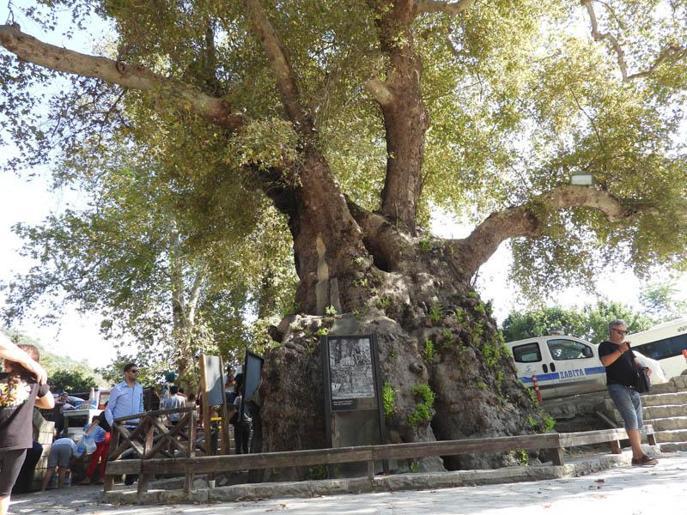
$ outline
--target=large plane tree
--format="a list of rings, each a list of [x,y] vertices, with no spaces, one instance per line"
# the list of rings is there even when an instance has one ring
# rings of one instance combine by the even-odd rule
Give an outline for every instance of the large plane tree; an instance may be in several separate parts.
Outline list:
[[[359,332],[379,335],[390,440],[408,441],[522,433],[536,428],[538,416],[514,374],[490,310],[470,285],[476,273],[502,243],[510,240],[515,260],[512,277],[529,291],[589,280],[604,266],[628,266],[645,275],[658,266],[685,266],[687,242],[685,210],[684,94],[687,83],[687,1],[382,0],[100,1],[50,1],[47,15],[33,7],[22,13],[51,27],[51,12],[72,8],[74,32],[88,16],[101,16],[113,26],[117,41],[97,57],[46,44],[12,22],[0,27],[3,129],[15,138],[19,151],[9,166],[33,164],[59,156],[64,169],[93,166],[93,155],[113,141],[149,152],[165,163],[170,180],[207,188],[231,185],[264,195],[288,223],[298,279],[295,313],[269,332],[280,345],[268,354],[263,387],[264,447],[269,450],[320,446],[325,442],[318,339],[340,314],[347,314]],[[475,228],[465,239],[435,239],[426,231],[431,210],[440,207],[474,220]],[[70,76],[73,86],[59,93],[45,109],[36,107],[41,87],[58,75]],[[571,185],[571,176],[592,174],[593,186]],[[450,467],[479,464],[465,459],[451,461]],[[246,196],[245,211],[259,205]],[[194,214],[202,225],[203,208]]]

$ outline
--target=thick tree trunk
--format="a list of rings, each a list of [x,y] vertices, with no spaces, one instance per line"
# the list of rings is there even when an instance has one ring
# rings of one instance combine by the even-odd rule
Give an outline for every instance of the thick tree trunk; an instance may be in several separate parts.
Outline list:
[[[393,250],[394,258],[375,255],[375,261],[394,262],[393,271],[385,271],[371,265],[356,281],[345,281],[340,290],[348,312],[355,312],[356,334],[377,334],[383,382],[396,393],[393,410],[387,414],[387,442],[400,442],[463,438],[475,435],[512,435],[534,430],[531,421],[541,421],[541,416],[524,388],[517,380],[513,366],[487,305],[481,302],[441,245],[428,246],[410,238],[405,249],[389,244],[389,235],[381,229],[377,238],[365,238],[366,248]],[[267,354],[262,389],[263,451],[323,447],[326,442],[324,414],[324,390],[318,342],[321,327],[336,330],[337,317],[298,316],[285,319],[273,335],[283,344]],[[447,468],[486,467],[509,461],[507,456],[466,456],[444,460]],[[423,418],[422,393],[428,387],[436,396],[428,419]],[[341,239],[338,252],[343,255],[356,255],[357,249],[346,249],[346,240]]]

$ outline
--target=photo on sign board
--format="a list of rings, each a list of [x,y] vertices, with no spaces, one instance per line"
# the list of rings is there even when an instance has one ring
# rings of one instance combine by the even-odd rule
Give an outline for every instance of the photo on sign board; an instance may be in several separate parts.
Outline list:
[[[371,342],[369,338],[331,338],[329,342],[330,376],[332,399],[375,398],[373,364],[371,350]]]

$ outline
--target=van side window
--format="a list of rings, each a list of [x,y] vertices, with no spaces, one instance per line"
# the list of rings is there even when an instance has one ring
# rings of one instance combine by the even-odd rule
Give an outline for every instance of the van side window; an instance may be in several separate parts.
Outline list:
[[[536,343],[532,343],[516,346],[512,350],[515,361],[525,363],[538,362],[542,360],[539,345],[535,342]]]
[[[564,339],[554,339],[546,341],[553,360],[560,360],[583,359],[593,357],[593,350],[587,345],[576,341]]]

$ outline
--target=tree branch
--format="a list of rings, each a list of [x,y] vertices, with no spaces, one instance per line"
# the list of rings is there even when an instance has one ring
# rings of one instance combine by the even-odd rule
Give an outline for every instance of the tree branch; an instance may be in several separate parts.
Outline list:
[[[372,95],[379,104],[383,106],[387,106],[391,104],[394,100],[394,96],[387,86],[384,82],[377,78],[374,78],[369,80],[365,83],[365,87]]]
[[[591,34],[594,41],[608,40],[617,57],[618,65],[620,69],[623,81],[627,81],[628,79],[627,65],[624,52],[617,39],[611,33],[602,33],[599,31],[598,24],[592,1],[593,0],[584,0],[583,4],[586,8],[590,19],[591,27]]]
[[[175,97],[180,108],[189,109],[208,119],[214,124],[236,130],[246,122],[243,114],[232,112],[230,104],[222,99],[206,95],[196,88],[175,80],[158,75],[140,66],[132,66],[103,57],[93,56],[62,48],[43,42],[21,31],[19,25],[0,25],[0,45],[22,60],[57,71],[95,78],[120,86],[126,89],[155,92]]]
[[[187,304],[187,313],[185,314],[186,318],[190,325],[193,325],[195,321],[195,317],[198,304],[200,297],[206,282],[207,274],[206,266],[202,266],[197,271],[189,292],[189,296]]]
[[[585,0],[581,3],[586,7],[590,19],[592,36],[595,41],[607,40],[611,46],[616,55],[619,68],[621,72],[623,82],[648,77],[662,64],[666,63],[675,62],[687,56],[687,47],[674,44],[667,45],[659,52],[658,56],[650,66],[645,70],[635,73],[629,74],[624,52],[617,39],[609,32],[603,33],[599,31],[597,20],[593,5],[593,0]],[[604,4],[606,8],[614,15],[614,13],[608,5]]]
[[[278,89],[288,116],[298,131],[307,136],[311,135],[313,128],[312,121],[300,104],[300,96],[294,72],[281,41],[274,28],[270,22],[259,0],[246,0],[246,5],[249,12],[249,16],[255,32],[260,39],[276,77]]]
[[[363,240],[367,249],[373,257],[377,266],[387,271],[399,271],[405,265],[416,261],[409,255],[415,251],[411,238],[392,224],[382,215],[368,211],[358,205],[351,198],[346,198],[349,210],[363,233]]]
[[[466,239],[447,241],[450,252],[457,265],[463,272],[466,278],[472,277],[483,263],[487,261],[503,241],[516,237],[535,237],[542,234],[546,220],[533,207],[540,203],[550,209],[561,210],[579,207],[585,207],[598,210],[605,214],[609,221],[615,222],[632,216],[638,209],[628,209],[615,197],[608,192],[589,187],[566,185],[557,188],[534,198],[524,205],[512,207],[493,213],[477,226]]]
[[[475,2],[475,0],[460,0],[456,2],[449,2],[437,0],[417,0],[416,5],[417,14],[430,13],[443,13],[451,15],[457,15],[463,12],[472,6]]]
[[[381,213],[392,223],[397,224],[410,234],[416,234],[417,203],[422,191],[421,173],[424,155],[425,133],[429,125],[429,114],[424,104],[420,83],[422,72],[422,60],[415,47],[413,25],[418,5],[412,0],[368,0],[368,4],[374,10],[381,50],[388,56],[385,82],[371,80],[366,84],[380,104],[386,133],[387,159],[386,175],[382,194]]]
[[[687,56],[687,47],[682,47],[678,45],[670,45],[664,48],[663,48],[654,62],[649,68],[643,71],[631,74],[626,79],[630,80],[648,77],[663,63],[674,63]]]

